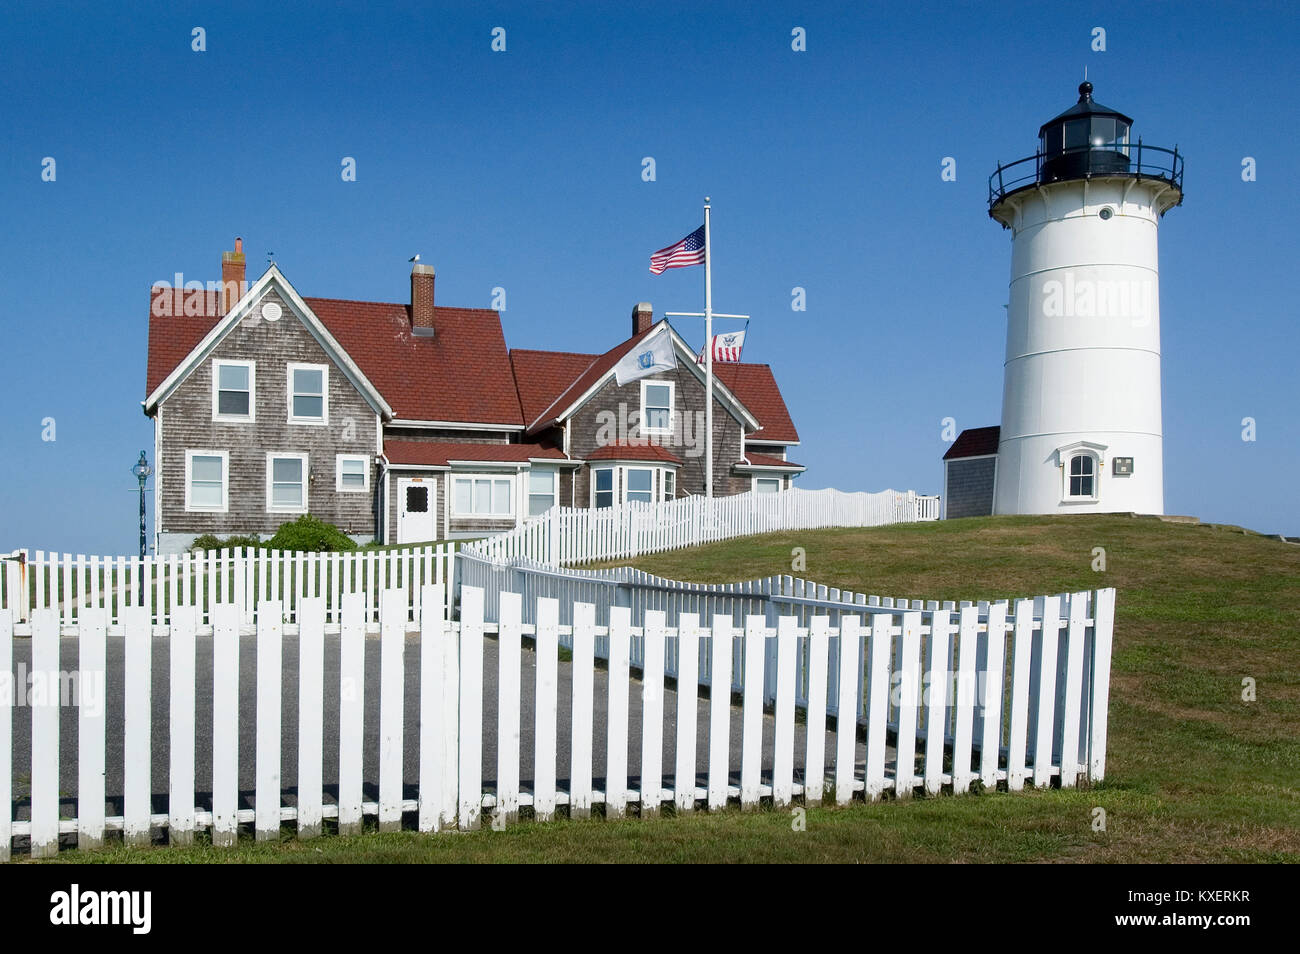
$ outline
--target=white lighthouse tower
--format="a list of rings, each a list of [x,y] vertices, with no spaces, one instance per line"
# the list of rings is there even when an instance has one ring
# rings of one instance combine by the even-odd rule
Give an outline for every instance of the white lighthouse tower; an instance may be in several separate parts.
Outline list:
[[[1082,83],[1078,103],[1041,127],[1038,154],[998,168],[990,180],[990,215],[1013,233],[1001,425],[998,432],[992,509],[997,514],[1100,512],[1164,513],[1157,233],[1162,214],[1182,201],[1183,159],[1176,151],[1130,141],[1131,118],[1093,102],[1091,83]]]

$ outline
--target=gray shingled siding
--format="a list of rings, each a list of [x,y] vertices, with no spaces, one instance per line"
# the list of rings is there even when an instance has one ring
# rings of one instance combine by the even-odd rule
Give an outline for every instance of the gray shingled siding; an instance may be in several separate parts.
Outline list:
[[[378,423],[376,413],[281,298],[270,292],[267,298],[281,302],[284,317],[272,323],[260,317],[260,305],[236,325],[210,356],[205,358],[162,404],[160,454],[156,464],[161,486],[161,512],[157,517],[158,533],[175,542],[185,535],[209,532],[222,536],[234,533],[257,533],[266,538],[297,514],[267,513],[266,467],[268,451],[306,453],[310,478],[307,495],[309,512],[360,539],[374,538],[374,462]],[[213,358],[255,361],[255,423],[225,423],[212,421]],[[229,455],[228,508],[224,513],[186,511],[185,506],[186,450],[226,451]],[[287,363],[328,364],[328,425],[288,424]],[[336,454],[365,454],[372,459],[369,493],[340,493],[336,491]]]
[[[458,443],[509,443],[518,438],[518,432],[507,432],[491,430],[446,429],[400,427],[389,424],[385,429],[385,440],[409,442]]]
[[[945,462],[947,469],[947,497],[945,515],[948,519],[976,516],[987,516],[992,515],[996,456],[976,458],[954,459]]]
[[[689,427],[681,426],[674,435],[665,435],[661,440],[662,446],[682,461],[677,478],[679,495],[703,493],[705,474],[703,427],[696,429],[697,411],[701,422],[705,408],[705,388],[688,368],[680,366],[673,371],[656,373],[643,381],[674,381],[674,412],[679,418],[689,414]],[[626,440],[633,436],[640,415],[641,379],[620,387],[611,378],[570,420],[570,455],[583,459],[598,447],[603,425],[607,419],[601,412],[623,413],[631,423],[623,425],[621,437]],[[740,493],[750,489],[750,477],[733,474],[732,468],[741,458],[743,428],[715,395],[713,419],[714,493],[719,496]],[[576,502],[579,507],[588,506],[590,489],[590,466],[584,465],[577,474]]]

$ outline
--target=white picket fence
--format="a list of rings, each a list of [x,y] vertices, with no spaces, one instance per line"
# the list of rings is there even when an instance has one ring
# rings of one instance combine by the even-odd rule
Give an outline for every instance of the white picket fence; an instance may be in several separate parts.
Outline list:
[[[34,609],[30,623],[16,623],[13,609],[0,610],[0,675],[14,670],[14,637],[29,636],[34,673],[60,669],[60,637],[75,637],[81,670],[104,672],[109,639],[123,641],[123,719],[121,814],[108,815],[105,789],[108,706],[77,710],[75,804],[60,795],[73,781],[61,772],[60,708],[32,705],[29,818],[14,819],[12,705],[0,707],[0,861],[8,858],[13,837],[27,838],[33,857],[57,854],[61,835],[88,849],[118,830],[127,843],[147,842],[154,827],[181,845],[205,828],[216,845],[232,845],[240,825],[252,824],[258,839],[277,839],[284,823],[294,823],[300,838],[320,834],[323,819],[336,819],[341,833],[359,831],[364,816],[376,816],[381,830],[397,829],[408,812],[420,831],[479,828],[485,809],[507,825],[528,808],[538,820],[551,820],[562,806],[576,819],[603,803],[606,816],[653,815],[669,800],[681,811],[738,805],[820,803],[832,784],[836,801],[927,792],[968,792],[975,783],[1012,789],[1104,777],[1114,590],[1049,598],[992,604],[983,623],[977,610],[891,608],[808,620],[747,618],[742,628],[723,615],[708,621],[684,612],[672,628],[652,609],[641,627],[631,626],[628,607],[614,607],[600,620],[589,603],[572,607],[572,626],[561,627],[556,600],[538,600],[533,625],[524,625],[520,596],[501,594],[499,623],[484,622],[482,590],[463,587],[459,624],[449,619],[442,585],[427,584],[414,622],[405,589],[385,590],[380,600],[379,701],[368,719],[378,722],[378,776],[363,773],[364,705],[366,602],[361,592],[343,595],[341,624],[327,624],[325,597],[303,596],[295,624],[285,624],[280,601],[265,601],[256,611],[255,709],[239,688],[240,606],[218,601],[204,626],[199,606],[174,604],[165,634],[169,644],[168,770],[165,779],[150,775],[153,621],[146,606],[124,607],[114,625],[103,607],[82,611],[69,629],[54,608]],[[283,730],[285,636],[297,636],[297,778],[290,805],[281,775]],[[735,659],[745,672],[738,755],[731,739],[731,692],[711,693],[705,723],[697,726],[698,686],[694,668],[702,648],[720,685],[729,685]],[[240,793],[240,717],[255,719],[256,790]],[[534,674],[532,759],[521,748],[521,675],[530,652]],[[196,779],[197,714],[210,710],[212,779]],[[196,693],[197,639],[211,636],[211,706]],[[418,719],[405,721],[407,652],[419,652]],[[832,697],[838,710],[867,712],[862,741],[855,720],[839,720],[828,746],[828,710]],[[322,769],[325,746],[338,746],[337,795],[330,799]],[[325,637],[339,637],[339,682],[325,684]],[[666,711],[665,663],[671,649],[678,659],[675,712]],[[485,649],[489,638],[496,642],[496,693],[485,694]],[[324,738],[325,693],[338,699],[338,737]],[[496,729],[495,779],[484,779],[483,738]],[[773,667],[777,694],[769,719],[761,702],[767,667]],[[418,769],[403,774],[406,736],[417,735]],[[800,678],[807,683],[802,746],[796,746]],[[639,716],[639,764],[630,764],[632,715]],[[596,639],[609,646],[606,674],[596,674]],[[605,777],[593,773],[594,747],[605,741]],[[165,785],[168,812],[153,813],[150,795]],[[568,733],[569,764],[557,766],[557,738]],[[571,636],[572,663],[558,661],[559,640]],[[857,678],[830,682],[831,660]],[[597,701],[606,715],[604,733],[594,731]],[[567,726],[561,718],[560,695],[573,701]],[[363,799],[365,783],[376,784],[377,800]],[[634,646],[639,646],[639,679],[632,676]],[[210,780],[210,800],[195,795]]]
[[[524,598],[524,623],[535,623],[534,608],[543,597],[556,600],[560,608],[560,625],[572,625],[572,612],[578,604],[591,603],[600,618],[607,618],[613,607],[627,607],[632,625],[642,626],[648,612],[659,611],[669,627],[675,627],[683,613],[707,620],[723,616],[739,627],[751,616],[763,617],[772,629],[780,616],[791,616],[805,629],[815,615],[828,615],[832,628],[838,627],[844,613],[859,616],[907,610],[953,612],[973,607],[978,625],[987,626],[993,601],[938,601],[868,595],[782,574],[734,583],[700,584],[663,578],[629,566],[604,569],[554,568],[521,558],[498,564],[462,549],[457,558],[457,581],[483,590],[485,619],[499,620],[499,595],[516,592]],[[807,656],[797,655],[796,704],[803,707],[808,701]],[[700,686],[712,685],[711,654],[701,647],[695,670]],[[731,670],[732,692],[744,692],[744,673],[737,644]],[[775,700],[775,659],[769,661],[762,699],[769,705]],[[1089,616],[1092,593],[1058,594],[1062,607],[1083,599],[1083,615]],[[675,679],[679,675],[677,651],[671,646],[665,660],[666,675]],[[598,636],[595,651],[598,659],[608,659],[609,641]],[[833,651],[830,663],[830,682],[838,684],[838,657]],[[1045,596],[1033,600],[1033,614],[1040,619],[1045,609]],[[631,666],[641,666],[641,646],[634,640]],[[834,692],[827,711],[838,716]],[[867,712],[862,707],[857,714],[860,722],[865,722]],[[570,646],[562,636],[561,645]]]
[[[297,622],[298,608],[305,598],[324,598],[327,623],[340,623],[344,594],[361,593],[368,622],[378,622],[380,593],[400,586],[418,598],[425,583],[449,584],[444,592],[450,601],[453,597],[455,543],[391,549],[344,552],[298,552],[244,548],[144,557],[106,557],[19,550],[0,558],[0,609],[12,609],[18,622],[30,619],[33,610],[56,609],[64,627],[73,625],[85,609],[104,609],[109,626],[121,623],[125,611],[141,606],[154,625],[167,625],[171,606],[195,606],[201,625],[212,625],[216,604],[228,602],[238,606],[240,625],[256,625],[256,606],[263,601],[280,603],[287,622]]]
[[[520,527],[467,545],[474,553],[497,562],[523,556],[555,567],[626,558],[759,533],[837,527],[860,527],[940,519],[940,497],[888,490],[877,493],[846,493],[832,489],[806,490],[796,488],[776,493],[749,493],[711,499],[696,495],[663,502],[635,503],[600,509],[556,507],[525,522]]]

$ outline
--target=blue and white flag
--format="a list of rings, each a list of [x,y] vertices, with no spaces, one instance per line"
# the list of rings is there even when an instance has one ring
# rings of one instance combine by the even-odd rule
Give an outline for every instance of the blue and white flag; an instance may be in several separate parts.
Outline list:
[[[620,386],[658,372],[673,370],[677,367],[674,345],[666,323],[659,330],[654,332],[633,347],[615,366],[616,383]]]

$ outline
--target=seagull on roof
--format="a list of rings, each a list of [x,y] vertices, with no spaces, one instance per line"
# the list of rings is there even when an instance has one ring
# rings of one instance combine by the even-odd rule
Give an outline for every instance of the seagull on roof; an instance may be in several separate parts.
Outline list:
[[[414,263],[420,261],[420,254],[416,254],[407,261]]]

